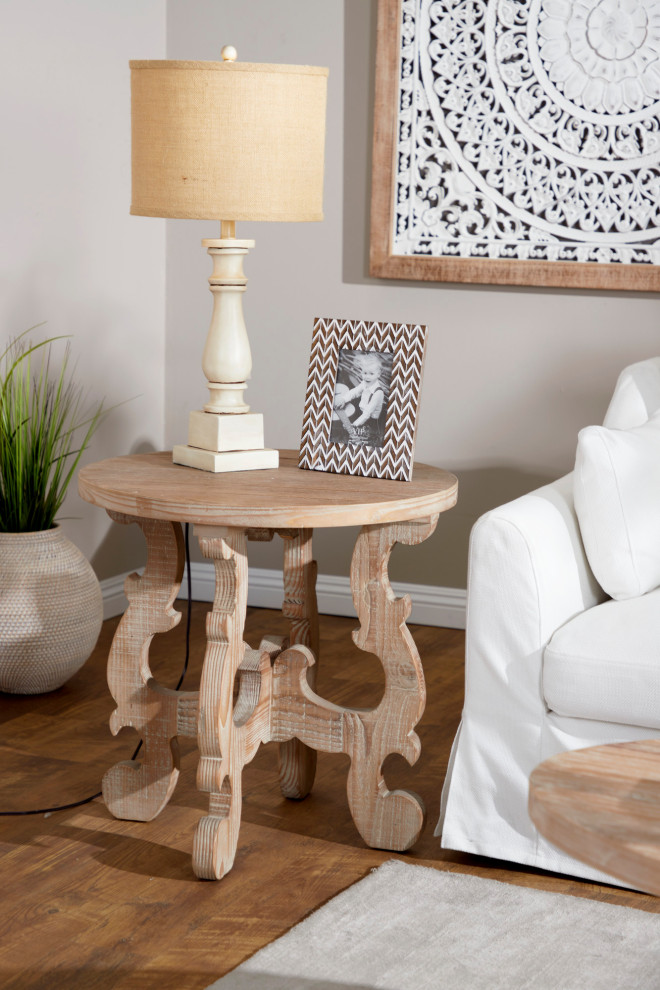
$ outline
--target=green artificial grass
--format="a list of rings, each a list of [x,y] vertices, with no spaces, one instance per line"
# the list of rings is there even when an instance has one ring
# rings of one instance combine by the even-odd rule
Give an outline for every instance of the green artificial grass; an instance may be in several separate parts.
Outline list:
[[[52,528],[82,454],[100,423],[104,413],[103,401],[90,409],[85,407],[83,388],[74,382],[69,367],[71,347],[67,344],[58,370],[53,370],[53,345],[64,337],[51,337],[34,344],[25,340],[29,329],[12,341],[0,357],[0,532],[33,532]]]

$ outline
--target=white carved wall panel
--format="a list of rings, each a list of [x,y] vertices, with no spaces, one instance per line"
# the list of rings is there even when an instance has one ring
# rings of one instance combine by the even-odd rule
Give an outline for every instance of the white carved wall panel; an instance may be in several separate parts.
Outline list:
[[[398,257],[476,259],[618,266],[656,266],[660,261],[660,0],[397,0],[380,3],[397,15],[396,101],[387,253]]]

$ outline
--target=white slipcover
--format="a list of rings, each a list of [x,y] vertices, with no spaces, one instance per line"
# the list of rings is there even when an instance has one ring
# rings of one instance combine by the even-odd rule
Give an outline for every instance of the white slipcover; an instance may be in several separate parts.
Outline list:
[[[586,560],[573,503],[572,474],[483,515],[475,524],[470,539],[466,637],[465,703],[442,794],[440,818],[436,830],[444,847],[622,886],[620,881],[589,867],[553,847],[537,832],[527,812],[529,776],[538,763],[559,752],[589,746],[658,736],[660,690],[660,645],[659,592],[621,602],[610,601],[597,583]],[[642,425],[660,406],[660,357],[627,367],[620,376],[603,424],[616,430]],[[617,638],[612,636],[612,621],[621,623]],[[591,642],[585,654],[585,637]]]
[[[580,430],[574,472],[574,503],[587,558],[597,581],[610,597],[620,600],[642,596],[660,585],[660,412],[654,413],[645,423],[630,429],[613,429],[602,426],[590,426]]]

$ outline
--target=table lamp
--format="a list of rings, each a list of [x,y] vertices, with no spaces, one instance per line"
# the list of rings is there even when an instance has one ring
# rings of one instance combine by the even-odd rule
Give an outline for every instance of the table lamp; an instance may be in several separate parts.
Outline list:
[[[201,241],[214,261],[209,283],[215,301],[202,361],[210,396],[203,409],[190,412],[188,444],[173,447],[173,462],[217,473],[278,467],[278,452],[264,447],[263,414],[250,412],[243,395],[253,365],[241,302],[247,284],[242,260],[255,241],[235,238],[236,221],[318,221],[323,219],[322,205],[327,69],[322,67],[240,63],[232,46],[222,48],[222,62],[176,61],[131,61],[132,129],[132,214],[168,218],[211,219],[220,222],[220,237]]]

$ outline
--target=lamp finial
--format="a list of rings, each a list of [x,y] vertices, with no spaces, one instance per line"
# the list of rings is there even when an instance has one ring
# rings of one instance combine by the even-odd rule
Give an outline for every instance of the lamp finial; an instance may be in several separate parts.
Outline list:
[[[235,47],[230,45],[226,45],[221,49],[221,54],[223,61],[227,62],[233,62],[237,60],[238,55],[237,51]]]

